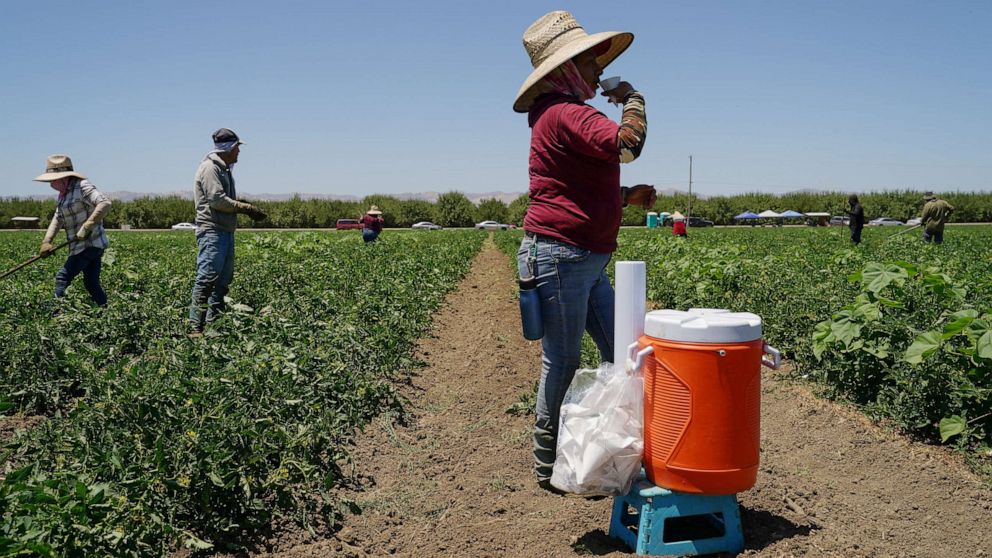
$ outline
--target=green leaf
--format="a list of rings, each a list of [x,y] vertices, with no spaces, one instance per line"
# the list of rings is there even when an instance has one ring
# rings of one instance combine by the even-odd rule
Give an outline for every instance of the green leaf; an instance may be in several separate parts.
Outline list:
[[[213,484],[219,487],[223,487],[224,483],[220,476],[218,476],[215,472],[211,472],[207,474],[209,478]]]
[[[908,277],[907,271],[901,267],[891,264],[883,264],[875,262],[870,262],[863,270],[861,279],[862,285],[865,289],[873,293],[877,293],[891,284],[902,285]]]
[[[976,344],[977,355],[981,358],[986,359],[992,359],[992,330],[985,332],[978,340]]]
[[[954,436],[959,435],[964,432],[967,423],[963,416],[956,415],[940,419],[939,427],[942,443],[946,443],[948,439]]]
[[[213,548],[214,545],[211,543],[203,540],[189,533],[183,544],[186,548],[198,550],[205,550]]]
[[[911,364],[918,364],[938,350],[942,342],[941,335],[939,332],[932,331],[918,335],[914,340],[910,347],[905,352],[904,359]]]
[[[943,326],[942,338],[946,340],[960,333],[972,323],[978,315],[978,312],[972,309],[956,312],[947,318],[950,321]]]

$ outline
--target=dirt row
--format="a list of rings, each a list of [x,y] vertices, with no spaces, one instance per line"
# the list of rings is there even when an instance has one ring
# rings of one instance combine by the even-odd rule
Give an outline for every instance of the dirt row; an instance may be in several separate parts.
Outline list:
[[[465,279],[436,316],[433,335],[421,341],[417,353],[427,364],[406,389],[412,415],[406,426],[380,421],[369,426],[355,452],[354,465],[362,486],[340,495],[357,503],[362,512],[345,517],[345,525],[334,538],[306,541],[292,536],[276,542],[274,555],[287,558],[309,556],[528,556],[624,555],[630,551],[606,536],[612,500],[591,501],[552,495],[537,488],[531,467],[530,417],[507,414],[506,410],[533,387],[539,371],[540,345],[522,340],[514,296],[515,282],[505,256],[488,241]],[[945,450],[914,443],[874,426],[854,410],[815,398],[805,386],[786,379],[783,374],[764,370],[762,404],[762,463],[756,487],[739,495],[746,548],[743,555],[769,557],[791,556],[952,557],[992,556],[992,491]]]

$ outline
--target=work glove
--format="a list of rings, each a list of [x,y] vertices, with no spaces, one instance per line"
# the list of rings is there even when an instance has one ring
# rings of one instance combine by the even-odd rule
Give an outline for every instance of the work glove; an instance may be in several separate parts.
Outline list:
[[[627,188],[623,188],[623,199],[624,205],[632,204],[640,206],[648,210],[656,203],[657,195],[654,186],[642,184]]]
[[[76,240],[85,240],[91,236],[92,230],[95,226],[94,222],[87,220],[79,229],[76,234]]]
[[[261,221],[267,219],[267,214],[258,208],[252,205],[248,205],[244,212],[248,217],[255,221]]]
[[[53,245],[49,242],[43,241],[39,250],[39,254],[42,258],[46,258],[50,256],[54,253],[55,249]]]

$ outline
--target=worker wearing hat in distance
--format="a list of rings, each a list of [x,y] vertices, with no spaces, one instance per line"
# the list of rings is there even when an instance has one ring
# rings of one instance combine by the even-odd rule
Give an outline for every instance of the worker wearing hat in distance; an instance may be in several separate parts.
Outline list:
[[[613,359],[614,327],[614,292],[605,270],[616,246],[623,206],[631,202],[650,209],[657,197],[653,186],[643,185],[627,188],[620,187],[620,165],[638,158],[646,137],[645,98],[626,81],[602,94],[623,106],[619,125],[585,102],[594,97],[603,69],[632,44],[633,34],[624,32],[586,33],[569,12],[555,11],[542,16],[525,31],[522,42],[534,68],[518,92],[513,110],[527,115],[532,130],[529,160],[529,206],[524,222],[525,235],[517,255],[520,275],[537,277],[544,332],[534,434],[535,471],[539,487],[552,492],[559,492],[549,483],[556,457],[559,415],[564,395],[579,365],[581,342],[584,332],[590,333],[604,362]]]
[[[68,258],[55,277],[55,297],[61,298],[74,278],[82,272],[84,285],[94,302],[101,307],[107,304],[107,296],[101,285],[100,278],[103,254],[109,243],[102,223],[111,206],[111,201],[83,176],[75,171],[71,159],[67,155],[55,154],[48,158],[45,173],[35,178],[35,181],[46,182],[59,193],[55,212],[41,245],[40,256],[47,257],[54,253],[53,241],[60,229],[65,229],[70,246]]]
[[[234,236],[237,226],[237,214],[244,214],[255,220],[263,220],[268,216],[253,205],[237,200],[232,167],[239,159],[241,140],[231,129],[221,128],[213,134],[214,149],[208,153],[197,169],[194,184],[194,198],[196,213],[196,238],[198,247],[197,272],[192,292],[192,302],[189,310],[190,334],[193,338],[202,334],[205,323],[215,320],[225,307],[224,298],[227,294],[234,274]]]
[[[382,211],[375,205],[371,205],[370,209],[360,219],[361,224],[363,225],[362,234],[364,242],[367,243],[375,242],[383,229],[384,221],[382,217]]]
[[[944,200],[938,198],[931,192],[929,191],[924,194],[925,204],[921,216],[921,220],[924,230],[922,237],[925,242],[932,242],[940,245],[943,241],[944,226],[949,219],[955,208]]]

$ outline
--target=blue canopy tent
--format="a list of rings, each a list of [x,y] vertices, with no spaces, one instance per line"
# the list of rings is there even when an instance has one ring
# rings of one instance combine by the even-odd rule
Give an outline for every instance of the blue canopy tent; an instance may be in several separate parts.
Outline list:
[[[759,215],[749,211],[740,214],[734,217],[735,220],[743,220],[758,219]]]
[[[805,216],[803,213],[797,212],[792,210],[788,210],[779,215],[783,218],[801,218]]]

